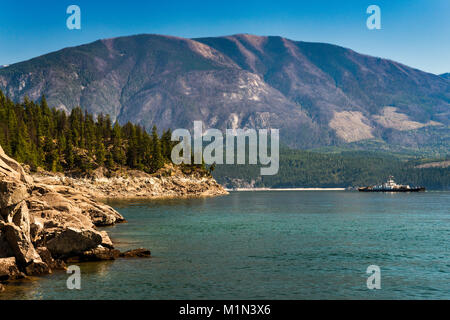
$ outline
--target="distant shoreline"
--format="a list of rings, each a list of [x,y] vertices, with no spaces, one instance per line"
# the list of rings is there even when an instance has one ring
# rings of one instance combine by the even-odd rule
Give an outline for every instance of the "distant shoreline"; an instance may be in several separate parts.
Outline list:
[[[225,190],[230,192],[231,191],[344,191],[347,189],[345,188],[238,188],[230,189],[226,188]]]

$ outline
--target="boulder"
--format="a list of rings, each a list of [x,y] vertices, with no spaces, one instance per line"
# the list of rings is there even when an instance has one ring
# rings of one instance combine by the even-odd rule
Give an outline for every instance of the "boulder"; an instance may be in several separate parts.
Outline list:
[[[4,281],[16,279],[23,277],[23,275],[20,271],[16,263],[16,261],[15,257],[10,257],[8,258],[0,258],[0,281]]]
[[[107,248],[104,247],[100,245],[95,248],[83,252],[77,256],[72,258],[68,261],[73,262],[77,262],[98,261],[115,260],[120,255],[120,251],[115,249]]]
[[[27,206],[25,201],[22,201],[6,213],[3,222],[17,226],[21,231],[19,237],[30,241],[30,227],[29,214]],[[15,256],[16,254],[10,244],[10,241],[13,241],[10,234],[8,241],[6,230],[0,230],[0,257],[4,257]],[[2,226],[6,226],[4,223]]]
[[[113,249],[113,245],[106,232],[100,232],[95,230],[95,225],[110,225],[124,220],[122,216],[109,206],[98,203],[81,195],[71,187],[61,186],[34,185],[32,195],[27,201],[31,213],[32,221],[30,225],[30,237],[37,246],[46,246],[54,257],[65,258],[71,255],[78,255],[82,252],[87,251],[100,245],[106,248]]]
[[[120,257],[125,258],[135,258],[137,257],[142,258],[147,257],[151,257],[151,253],[150,250],[142,248],[137,249],[131,250],[122,253],[121,252]]]
[[[19,265],[24,267],[34,262],[37,263],[42,262],[41,258],[34,248],[34,247],[29,237],[29,234],[27,235],[26,231],[17,226],[12,223],[8,223],[0,222],[0,228],[5,235],[6,239],[16,258]]]
[[[89,218],[95,226],[108,226],[117,223],[126,221],[118,212],[109,206],[98,202],[98,201],[93,200],[74,189],[66,186],[52,186],[54,192],[56,192],[66,198],[66,200],[71,202],[72,204],[81,209],[81,212]]]
[[[114,248],[113,244],[106,231],[99,231],[99,232],[102,237],[102,241],[101,245],[104,247],[113,249]]]
[[[11,222],[13,223],[20,228],[29,236],[30,230],[30,220],[29,211],[27,206],[26,201],[23,201],[19,203],[10,211],[10,213],[7,218],[6,222]]]
[[[65,257],[78,254],[96,247],[102,243],[102,235],[96,231],[88,229],[84,230],[72,228],[69,228],[52,230],[48,235],[45,247],[46,246],[54,257]]]
[[[30,238],[32,242],[32,243],[36,243],[41,235],[44,233],[44,227],[42,222],[40,221],[36,221],[32,216],[33,220],[30,224]]]
[[[1,146],[0,147],[0,176],[6,177],[10,177],[11,179],[20,181],[26,184],[33,184],[33,179],[28,175],[26,173],[22,166],[16,161],[5,154]]]
[[[24,269],[26,274],[29,275],[39,275],[51,273],[51,270],[47,264],[40,259],[38,260],[40,261],[34,261],[27,265]]]
[[[8,178],[6,179],[0,180],[0,208],[4,208],[12,206],[17,204],[25,199],[29,196],[28,189],[26,185],[17,180],[13,180]],[[2,213],[3,217],[6,214]]]
[[[49,268],[53,270],[64,270],[66,269],[66,265],[64,261],[59,259],[54,259],[51,254],[49,250],[45,247],[37,247],[36,250],[40,256],[43,262],[46,263]]]
[[[43,190],[37,191],[34,188],[31,197],[27,199],[27,203],[34,222],[40,224],[45,228],[53,226],[58,226],[62,228],[68,227],[79,228],[94,228],[94,225],[89,215],[85,214],[77,204],[51,189],[47,189],[42,195]]]
[[[1,230],[0,231],[0,258],[4,258],[14,256],[14,253],[9,244],[6,238],[6,237],[5,233]]]
[[[99,204],[86,199],[87,200],[82,202],[78,205],[83,211],[87,215],[90,217],[95,226],[109,226],[114,224],[120,222],[124,221],[123,217],[110,207],[106,205]]]
[[[67,199],[62,195],[56,192],[48,192],[46,193],[40,197],[40,200],[45,203],[51,208],[58,211],[65,212],[72,212],[76,210],[76,209],[72,202]]]

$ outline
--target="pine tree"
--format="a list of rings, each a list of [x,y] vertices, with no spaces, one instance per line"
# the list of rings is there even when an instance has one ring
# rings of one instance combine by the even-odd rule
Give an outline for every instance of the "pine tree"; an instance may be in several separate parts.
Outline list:
[[[57,163],[59,159],[55,145],[51,138],[47,137],[45,139],[44,151],[45,151],[45,163],[46,170],[51,171],[57,171]]]
[[[161,168],[162,166],[163,168],[164,163],[161,151],[161,143],[158,136],[156,126],[153,126],[152,131],[152,148],[151,159],[150,168],[151,172],[155,172]]]
[[[128,146],[126,154],[127,159],[126,164],[131,168],[136,168],[137,166],[137,142],[136,129],[131,123],[127,123],[128,128],[127,129],[129,135],[128,140]]]
[[[114,169],[114,162],[112,153],[108,150],[106,153],[105,160],[105,166],[109,169],[111,170]]]
[[[122,144],[122,135],[121,128],[117,121],[116,121],[113,128],[112,137],[112,141],[113,145],[112,150],[112,155],[113,161],[117,163],[120,167],[121,166],[125,165],[126,161],[126,157]]]
[[[165,159],[170,160],[171,158],[172,143],[171,138],[172,133],[170,129],[169,129],[163,133],[161,137],[161,140],[162,154]]]
[[[66,147],[64,151],[64,156],[67,168],[68,169],[70,170],[73,169],[75,160],[74,157],[72,142],[71,141],[67,141],[66,143]]]
[[[16,114],[13,108],[9,108],[8,113],[7,135],[8,145],[6,145],[5,152],[8,150],[8,153],[12,155],[16,155],[18,143],[18,135],[19,137],[18,129],[17,125],[18,126]]]
[[[30,163],[33,157],[32,156],[32,150],[31,145],[28,134],[28,130],[27,129],[23,123],[22,122],[19,126],[17,141],[16,149],[14,153],[14,158],[18,161],[22,163]]]
[[[103,143],[101,142],[100,142],[97,147],[96,157],[96,161],[98,165],[99,166],[103,166],[106,158],[106,151]]]

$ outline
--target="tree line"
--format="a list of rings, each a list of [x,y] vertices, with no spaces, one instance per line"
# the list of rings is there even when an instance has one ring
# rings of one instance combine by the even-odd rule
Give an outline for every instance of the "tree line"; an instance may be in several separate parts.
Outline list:
[[[148,173],[153,173],[171,161],[170,156],[173,145],[170,129],[165,131],[159,137],[157,127],[153,126],[149,134],[144,127],[129,122],[122,126],[117,121],[113,123],[109,115],[100,114],[96,117],[79,107],[73,108],[69,116],[62,110],[49,107],[44,95],[37,103],[27,98],[21,103],[14,102],[0,91],[0,144],[6,153],[20,162],[29,165],[32,171],[40,167],[52,172],[75,171],[88,172],[99,167],[105,167],[110,170],[117,170],[125,167],[144,171]]]
[[[280,150],[280,166],[278,174],[271,176],[259,176],[259,166],[243,165],[227,165],[217,166],[213,174],[218,182],[228,187],[245,186],[281,188],[296,187],[353,187],[373,185],[384,182],[392,174],[398,183],[419,186],[424,186],[430,189],[450,189],[450,167],[444,168],[416,168],[426,159],[403,159],[388,153],[361,151],[350,151],[335,153],[314,152],[301,150],[296,150],[283,147]],[[427,162],[448,160],[448,157],[440,159],[427,159]]]

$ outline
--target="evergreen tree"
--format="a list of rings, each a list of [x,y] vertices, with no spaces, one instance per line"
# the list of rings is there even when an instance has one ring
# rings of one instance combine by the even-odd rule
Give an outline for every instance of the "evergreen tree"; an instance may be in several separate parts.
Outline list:
[[[49,107],[44,95],[39,102],[33,102],[26,96],[23,103],[15,103],[0,91],[0,144],[6,153],[21,162],[29,165],[34,170],[40,166],[49,171],[68,171],[86,173],[98,166],[104,166],[111,170],[126,167],[145,171],[151,173],[158,171],[166,162],[170,162],[170,155],[172,146],[170,130],[165,131],[159,139],[155,125],[150,135],[143,127],[129,123],[123,126],[116,121],[113,126],[109,116],[100,114],[95,118],[90,114],[79,107],[73,108],[68,116],[64,111]]]
[[[170,160],[171,158],[171,152],[173,145],[171,138],[172,133],[170,129],[169,129],[163,133],[161,137],[161,143],[162,153],[163,157],[167,160]]]
[[[29,163],[34,164],[31,145],[28,134],[28,131],[23,123],[19,126],[16,149],[14,155],[14,156],[17,161],[24,163]]]
[[[67,168],[69,170],[73,169],[75,161],[74,156],[72,141],[67,141],[66,139],[66,147],[64,151],[64,156]],[[71,135],[70,136],[71,138]]]
[[[161,151],[161,144],[157,133],[157,129],[156,126],[153,126],[152,131],[152,146],[151,161],[150,166],[151,172],[155,172],[161,168],[164,164],[164,163]]]
[[[127,123],[126,128],[127,126],[126,131],[128,135],[128,146],[127,150],[126,155],[127,160],[126,161],[127,165],[131,168],[136,168],[137,166],[137,141],[136,130],[134,126],[130,123]]]
[[[112,153],[108,150],[106,153],[105,160],[105,165],[109,170],[110,168],[110,170],[114,168],[114,162]]]
[[[97,147],[96,160],[96,161],[99,166],[103,166],[106,158],[106,151],[103,143],[101,141]]]
[[[44,163],[46,170],[51,171],[57,171],[58,165],[57,167],[57,162],[59,159],[54,143],[50,137],[46,137],[45,140],[44,148],[45,154],[45,161]]]
[[[7,151],[14,156],[16,155],[18,143],[18,135],[19,137],[17,119],[15,111],[12,107],[8,111],[7,136],[8,144],[5,149],[5,150],[9,150]]]

